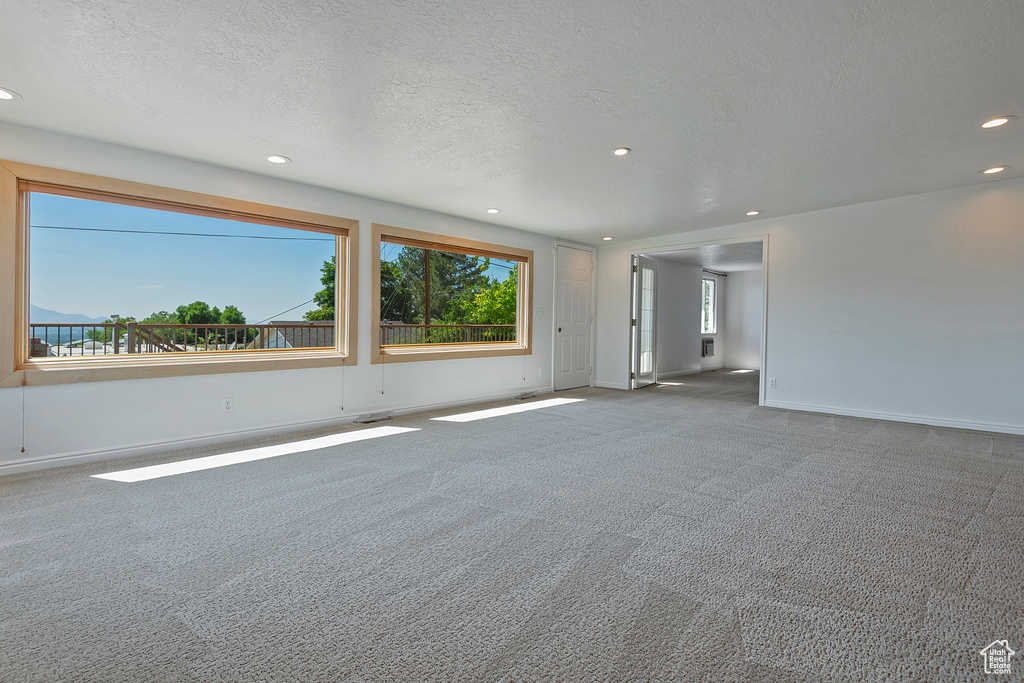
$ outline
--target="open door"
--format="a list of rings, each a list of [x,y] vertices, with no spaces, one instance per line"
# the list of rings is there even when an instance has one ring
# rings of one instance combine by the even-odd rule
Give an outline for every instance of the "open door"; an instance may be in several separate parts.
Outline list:
[[[656,293],[657,263],[651,259],[637,255],[633,257],[632,278],[632,353],[631,382],[634,389],[650,385],[656,383]]]

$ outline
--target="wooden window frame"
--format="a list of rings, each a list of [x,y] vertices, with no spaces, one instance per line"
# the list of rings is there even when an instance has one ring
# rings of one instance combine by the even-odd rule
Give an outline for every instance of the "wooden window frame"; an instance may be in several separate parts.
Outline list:
[[[532,354],[532,333],[531,316],[533,296],[533,251],[374,223],[371,227],[371,364],[509,356],[524,356]],[[381,242],[518,261],[521,271],[518,276],[517,319],[517,342],[428,344],[384,347],[380,344],[380,308],[381,268],[380,252]]]
[[[309,212],[15,162],[0,160],[0,387],[310,368],[355,365],[359,221]],[[28,187],[57,194],[326,233],[342,238],[336,241],[336,344],[334,349],[307,349],[199,352],[186,354],[127,354],[123,356],[34,360],[29,357],[29,236],[27,202]]]

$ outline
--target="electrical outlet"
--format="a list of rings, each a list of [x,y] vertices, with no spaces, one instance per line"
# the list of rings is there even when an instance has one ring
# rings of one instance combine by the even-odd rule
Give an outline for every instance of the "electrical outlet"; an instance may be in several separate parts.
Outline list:
[[[229,413],[233,412],[233,397],[225,397],[221,399],[221,412]]]
[[[769,378],[769,388],[773,389],[777,388],[777,382],[776,378],[772,377],[774,378]]]

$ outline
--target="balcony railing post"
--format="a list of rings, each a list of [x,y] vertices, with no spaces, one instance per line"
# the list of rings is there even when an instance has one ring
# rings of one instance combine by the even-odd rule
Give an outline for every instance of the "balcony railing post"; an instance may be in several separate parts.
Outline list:
[[[136,353],[136,322],[129,322],[127,325],[126,350],[128,354]]]

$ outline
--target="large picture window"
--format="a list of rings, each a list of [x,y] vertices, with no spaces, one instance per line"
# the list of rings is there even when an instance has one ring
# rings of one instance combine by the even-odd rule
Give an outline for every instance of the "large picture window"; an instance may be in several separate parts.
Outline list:
[[[376,288],[375,325],[378,332],[374,360],[379,362],[383,359],[410,360],[441,354],[466,356],[529,352],[529,305],[532,252],[385,226],[374,225],[374,284]]]
[[[342,363],[350,359],[348,338],[351,288],[348,273],[355,221],[83,176],[79,186],[31,178],[17,178],[17,215],[14,233],[19,258],[13,370],[36,375],[36,381],[55,381],[63,367],[79,380],[190,373],[187,364],[202,364],[202,372],[303,367]],[[47,175],[46,170],[27,167],[30,175]],[[139,195],[107,189],[112,185],[121,190],[139,189]]]

